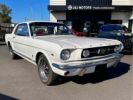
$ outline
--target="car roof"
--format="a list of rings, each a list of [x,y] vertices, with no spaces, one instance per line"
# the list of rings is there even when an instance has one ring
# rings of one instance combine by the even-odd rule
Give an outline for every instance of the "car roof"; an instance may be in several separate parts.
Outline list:
[[[17,23],[20,24],[24,24],[24,23],[28,24],[35,23],[40,23],[38,22],[42,23],[40,22],[45,23],[53,23],[58,24],[62,24],[64,23],[57,22],[45,21],[25,21],[27,22]]]
[[[105,24],[101,26],[114,26],[112,25],[116,26],[114,25],[119,26],[123,27],[125,25],[119,24]]]

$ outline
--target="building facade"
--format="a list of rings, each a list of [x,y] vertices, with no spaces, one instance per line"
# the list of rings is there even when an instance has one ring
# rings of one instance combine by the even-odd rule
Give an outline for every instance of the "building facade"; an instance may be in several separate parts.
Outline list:
[[[111,23],[114,24],[122,24],[126,26],[133,32],[133,0],[50,0],[50,4],[48,7],[48,8],[50,12],[50,21],[57,22],[63,22],[69,25],[72,25],[74,30],[80,31],[85,27],[90,27],[90,32],[98,32],[99,27],[103,24]]]

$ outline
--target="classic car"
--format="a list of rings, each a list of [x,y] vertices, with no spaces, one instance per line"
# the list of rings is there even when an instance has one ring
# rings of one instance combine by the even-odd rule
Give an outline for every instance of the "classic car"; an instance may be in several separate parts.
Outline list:
[[[12,58],[12,59],[16,59],[18,55],[19,56],[34,64],[38,66],[38,70],[39,76],[42,82],[47,85],[50,85],[54,83],[58,76],[64,76],[68,77],[73,76],[78,76],[76,75],[82,76],[85,74],[93,73],[96,71],[100,71],[100,69],[106,69],[112,67],[116,67],[118,63],[119,63],[122,56],[121,52],[123,48],[123,45],[120,41],[109,39],[93,38],[79,37],[72,35],[71,31],[65,25],[61,23],[47,22],[31,21],[33,22],[27,22],[21,23],[17,25],[16,26],[13,31],[12,34],[7,34],[5,38],[7,46],[8,46],[10,54]]]
[[[124,47],[124,48],[123,52],[127,52],[132,53],[133,49],[133,33],[131,33],[131,32],[126,26],[118,24],[106,24],[102,26],[101,27],[99,31],[98,37],[101,38],[115,39],[121,41],[123,43]]]

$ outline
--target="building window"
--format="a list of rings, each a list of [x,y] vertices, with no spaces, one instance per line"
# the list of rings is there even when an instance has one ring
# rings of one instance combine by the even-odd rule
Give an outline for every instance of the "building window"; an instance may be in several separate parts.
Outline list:
[[[111,20],[111,22],[109,23],[114,24],[122,24],[122,20]]]

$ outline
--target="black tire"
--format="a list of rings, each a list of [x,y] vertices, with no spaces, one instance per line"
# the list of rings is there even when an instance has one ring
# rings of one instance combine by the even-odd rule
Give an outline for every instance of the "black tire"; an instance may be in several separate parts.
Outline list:
[[[10,55],[12,59],[17,59],[18,57],[19,56],[15,54],[10,44],[8,46]]]
[[[48,85],[48,86],[53,84],[56,79],[57,79],[58,75],[53,72],[48,61],[44,55],[42,53],[39,58],[37,63],[38,67],[38,71],[40,79],[44,84]]]

